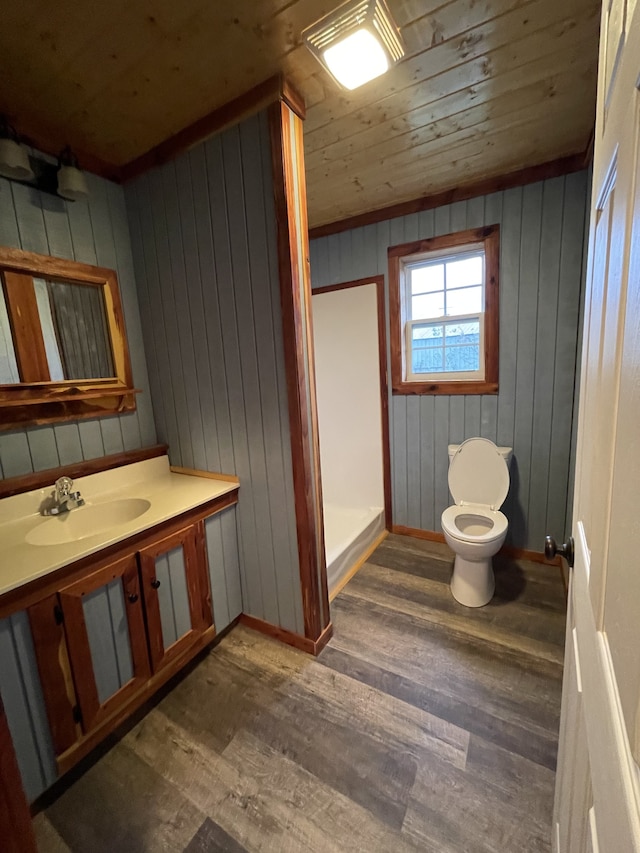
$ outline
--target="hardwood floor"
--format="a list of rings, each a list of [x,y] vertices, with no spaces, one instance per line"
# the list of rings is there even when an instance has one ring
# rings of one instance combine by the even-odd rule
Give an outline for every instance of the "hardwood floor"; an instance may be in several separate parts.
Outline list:
[[[185,851],[189,853],[333,851],[467,853],[525,853],[550,850],[551,816],[561,688],[565,611],[565,597],[559,568],[497,559],[495,597],[489,606],[472,611],[455,603],[448,588],[452,559],[446,546],[390,535],[332,604],[335,636],[317,660],[242,627],[235,628],[160,704],[34,821],[42,852]]]

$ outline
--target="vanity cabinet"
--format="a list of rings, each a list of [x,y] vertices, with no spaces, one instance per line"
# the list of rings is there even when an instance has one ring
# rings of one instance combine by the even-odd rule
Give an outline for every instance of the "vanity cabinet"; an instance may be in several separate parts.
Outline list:
[[[148,505],[147,526],[133,522],[116,537],[106,533],[96,549],[63,541],[66,553],[29,541],[30,532],[44,525],[55,534],[66,519],[34,520],[35,511],[22,495],[47,486],[59,472],[45,472],[40,483],[31,474],[21,482],[5,481],[6,501],[17,501],[15,526],[3,554],[0,602],[0,690],[27,800],[33,801],[124,722],[240,615],[242,607],[236,516],[239,482],[231,476],[171,469],[163,446],[150,455],[123,465],[121,456],[102,461],[103,468],[86,475],[81,488],[90,508],[104,502],[103,493],[144,490]],[[3,505],[5,516],[10,517],[13,508]],[[32,502],[41,500],[36,491]]]
[[[201,519],[164,535],[148,536],[135,550],[130,546],[101,561],[98,567],[59,587],[58,592],[28,609],[58,767],[65,769],[74,762],[79,746],[119,711],[148,690],[153,678],[182,665],[215,634],[203,519]]]

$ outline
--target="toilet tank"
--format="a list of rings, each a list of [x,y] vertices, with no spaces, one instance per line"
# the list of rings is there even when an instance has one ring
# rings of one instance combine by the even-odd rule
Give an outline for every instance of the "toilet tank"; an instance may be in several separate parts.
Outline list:
[[[497,448],[500,453],[505,460],[509,468],[513,452],[512,447],[498,446]],[[461,444],[448,444],[448,450],[449,464],[451,464],[453,457],[457,451]]]

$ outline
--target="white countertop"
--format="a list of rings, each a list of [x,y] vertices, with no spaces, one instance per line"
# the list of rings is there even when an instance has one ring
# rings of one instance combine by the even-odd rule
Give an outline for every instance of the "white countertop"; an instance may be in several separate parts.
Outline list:
[[[36,490],[0,500],[0,595],[7,592],[172,518],[238,488],[238,484],[231,481],[171,472],[167,455],[79,478],[74,481],[73,490],[80,492],[86,504],[62,515],[45,517],[40,512],[41,505],[50,497],[53,487]],[[99,505],[133,498],[149,502],[149,507],[136,518],[118,523],[96,534],[55,545],[28,544],[27,537],[38,538],[40,525],[64,525],[75,514],[82,514],[87,508],[94,518],[100,517]]]

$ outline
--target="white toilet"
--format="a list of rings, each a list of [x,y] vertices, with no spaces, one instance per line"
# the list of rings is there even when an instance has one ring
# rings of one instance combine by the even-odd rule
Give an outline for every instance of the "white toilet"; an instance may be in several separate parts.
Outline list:
[[[508,527],[508,520],[500,510],[509,490],[509,465],[512,454],[511,447],[498,447],[486,438],[471,438],[459,445],[449,445],[449,461],[448,484],[455,504],[444,511],[441,518],[441,524],[447,544],[456,554],[451,586],[453,597],[462,604],[471,607],[479,607],[488,603],[493,596],[495,587],[492,559],[504,543]]]

